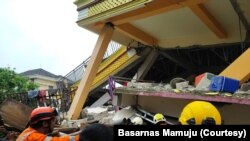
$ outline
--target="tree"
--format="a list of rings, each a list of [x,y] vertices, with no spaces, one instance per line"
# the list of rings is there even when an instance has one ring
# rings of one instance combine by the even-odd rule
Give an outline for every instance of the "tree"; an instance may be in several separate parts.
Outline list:
[[[30,82],[29,82],[28,78],[26,78],[18,74],[13,70],[15,69],[11,70],[10,68],[0,68],[0,94],[17,93],[25,92],[29,90],[33,90],[39,87],[37,84]]]

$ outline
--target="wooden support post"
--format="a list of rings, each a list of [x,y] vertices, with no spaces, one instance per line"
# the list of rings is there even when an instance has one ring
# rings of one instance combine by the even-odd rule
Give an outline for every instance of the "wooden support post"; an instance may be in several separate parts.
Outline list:
[[[99,65],[101,62],[103,58],[105,52],[111,40],[113,33],[114,29],[112,25],[108,24],[106,24],[103,28],[100,34],[94,49],[92,53],[90,61],[87,67],[83,77],[79,85],[70,108],[68,112],[68,119],[75,119],[79,118],[80,114],[80,113],[88,95],[91,88],[92,83],[95,77],[98,70]]]

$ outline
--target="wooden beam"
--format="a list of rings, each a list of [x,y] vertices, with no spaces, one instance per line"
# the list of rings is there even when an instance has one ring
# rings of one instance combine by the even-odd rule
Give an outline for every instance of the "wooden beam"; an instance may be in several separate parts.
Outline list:
[[[149,35],[143,31],[137,28],[132,25],[127,23],[128,24],[123,24],[115,26],[115,29],[125,35],[142,43],[148,45],[156,45],[158,44],[158,40],[155,38]]]
[[[106,24],[103,28],[99,35],[99,37],[96,44],[91,56],[90,61],[87,67],[85,73],[84,71],[84,76],[81,81],[79,85],[70,108],[68,112],[68,119],[75,119],[79,118],[80,114],[80,113],[85,102],[89,92],[91,88],[92,83],[95,77],[98,70],[99,65],[101,62],[103,58],[105,52],[111,40],[113,33],[113,28],[110,24]]]
[[[250,48],[249,48],[244,52],[236,59],[225,69],[218,75],[223,76],[235,79],[240,81],[240,84],[247,82],[250,78],[250,67],[249,63],[250,57]]]
[[[127,23],[131,21],[140,19],[156,15],[166,12],[170,11],[187,6],[203,3],[207,1],[208,0],[155,0],[152,2],[147,4],[146,6],[133,11],[122,14],[111,18],[105,21],[106,22],[111,22],[115,25],[117,25]]]
[[[188,7],[195,13],[193,14],[195,14],[202,20],[204,24],[220,38],[225,38],[227,37],[227,33],[224,29],[219,23],[213,16],[202,4],[197,4],[199,5],[193,5]]]

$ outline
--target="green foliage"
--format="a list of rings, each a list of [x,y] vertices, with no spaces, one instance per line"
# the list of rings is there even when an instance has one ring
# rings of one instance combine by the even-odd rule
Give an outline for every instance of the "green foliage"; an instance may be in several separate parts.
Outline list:
[[[37,89],[39,87],[38,85],[31,82],[26,78],[18,74],[13,70],[12,70],[9,68],[0,68],[0,94],[17,93],[25,92],[29,90]]]
[[[6,133],[2,132],[0,132],[0,139],[5,137],[6,135]]]

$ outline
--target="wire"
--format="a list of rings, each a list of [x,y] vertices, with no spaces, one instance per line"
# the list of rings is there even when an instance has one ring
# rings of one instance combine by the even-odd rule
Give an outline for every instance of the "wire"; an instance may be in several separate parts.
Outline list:
[[[243,40],[242,34],[242,30],[241,23],[240,16],[241,15],[237,14],[239,19],[239,28],[240,36],[241,48],[241,52],[243,52],[245,47]]]

